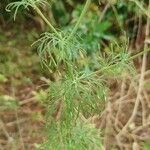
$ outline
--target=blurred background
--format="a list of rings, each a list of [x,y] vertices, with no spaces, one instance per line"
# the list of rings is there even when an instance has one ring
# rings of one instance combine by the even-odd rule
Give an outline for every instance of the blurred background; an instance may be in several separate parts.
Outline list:
[[[26,149],[28,150],[35,149],[44,138],[42,131],[44,123],[45,105],[44,101],[46,100],[48,96],[46,91],[47,85],[51,80],[55,80],[55,75],[49,73],[45,68],[41,66],[40,60],[35,46],[30,45],[39,38],[42,32],[49,30],[42,19],[32,10],[19,9],[15,22],[14,19],[13,12],[7,12],[5,8],[10,2],[14,2],[14,0],[1,0],[0,3],[0,119],[1,117],[0,125],[3,132],[0,132],[0,146],[2,150],[19,149]],[[81,41],[85,48],[88,55],[92,55],[93,57],[100,51],[106,53],[110,50],[108,48],[110,45],[111,41],[117,41],[117,43],[122,43],[126,37],[128,37],[129,43],[129,49],[130,53],[135,54],[143,50],[145,37],[145,30],[147,17],[139,8],[135,3],[124,0],[93,0],[89,10],[86,14],[86,16],[80,26],[77,33],[83,40]],[[71,30],[74,24],[77,20],[83,8],[85,1],[83,0],[49,0],[49,5],[42,8],[41,9],[44,14],[56,28],[64,30]],[[138,71],[141,64],[141,56],[139,59],[135,61],[135,65]],[[148,0],[144,0],[140,3],[146,8],[148,7]],[[150,58],[148,55],[148,65],[150,62]],[[146,68],[150,68],[149,64]]]

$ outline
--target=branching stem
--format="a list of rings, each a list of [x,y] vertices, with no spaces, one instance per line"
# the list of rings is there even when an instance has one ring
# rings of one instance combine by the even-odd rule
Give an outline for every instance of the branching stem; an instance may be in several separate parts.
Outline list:
[[[53,26],[43,14],[37,6],[34,7],[36,11],[45,22],[54,33],[56,33],[56,34],[61,40],[62,37],[61,36]]]
[[[129,58],[129,60],[132,60],[144,54],[145,53],[146,53],[150,51],[150,48],[147,48],[147,49],[134,55]]]

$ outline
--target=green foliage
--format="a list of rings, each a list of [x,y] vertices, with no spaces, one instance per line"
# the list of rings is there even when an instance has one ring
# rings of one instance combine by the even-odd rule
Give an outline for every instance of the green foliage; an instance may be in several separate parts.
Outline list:
[[[42,62],[51,73],[57,73],[59,77],[57,81],[51,83],[49,89],[49,95],[42,91],[36,94],[36,98],[42,101],[48,98],[47,107],[48,112],[47,123],[47,142],[41,148],[45,150],[50,149],[73,149],[85,150],[88,149],[98,149],[102,146],[99,138],[100,134],[97,129],[93,128],[90,124],[81,123],[78,118],[80,114],[86,117],[96,114],[100,114],[101,108],[107,98],[107,92],[110,88],[106,86],[108,77],[122,77],[125,72],[133,73],[132,63],[129,54],[127,53],[128,43],[124,40],[120,42],[116,42],[114,38],[106,31],[113,26],[113,23],[108,21],[99,22],[97,15],[90,12],[86,14],[88,8],[92,0],[87,0],[84,7],[80,7],[79,10],[73,12],[74,17],[71,25],[69,25],[65,28],[58,30],[51,24],[37,6],[45,5],[46,1],[32,0],[23,0],[19,2],[10,3],[7,7],[8,10],[15,9],[14,17],[15,19],[18,9],[22,6],[26,9],[33,8],[47,24],[51,31],[43,33],[40,39],[35,42],[34,44],[38,45],[38,51]],[[103,40],[112,40],[110,45],[108,44],[106,52],[99,51],[100,47],[99,42],[102,43]],[[119,24],[118,16],[116,19]],[[87,15],[90,19],[86,19]],[[84,24],[81,24],[82,20]]]
[[[48,95],[47,91],[41,90],[38,92],[34,92],[34,96],[36,100],[38,100],[41,105],[45,106],[48,98]]]
[[[75,37],[68,41],[68,35],[62,32],[60,34],[62,38],[61,39],[54,33],[49,33],[47,32],[43,34],[41,38],[34,43],[35,44],[39,44],[38,49],[40,57],[43,63],[44,64],[48,65],[49,68],[51,68],[50,66],[58,67],[62,61],[65,62],[69,60],[74,60],[72,59],[78,58],[80,50],[82,50],[78,41]]]
[[[102,147],[100,135],[100,131],[97,129],[92,125],[87,124],[79,122],[76,125],[71,128],[69,128],[64,125],[60,127],[59,124],[55,125],[51,130],[52,131],[49,135],[49,139],[51,139],[44,143],[39,149],[43,150],[50,149],[48,150],[53,150],[55,146],[55,150],[65,149],[66,150],[77,150],[75,149],[84,150],[90,150],[92,149],[97,150],[102,149]],[[59,144],[58,142],[59,139]]]
[[[70,16],[65,7],[65,3],[61,0],[57,0],[57,1],[52,0],[54,1],[52,6],[52,9],[53,15],[55,19],[58,23],[58,24],[62,25],[66,25],[69,21],[70,20]]]
[[[79,28],[77,33],[80,37],[80,38],[85,40],[81,40],[81,42],[84,47],[84,48],[88,54],[94,53],[100,49],[101,48],[101,44],[102,40],[113,40],[113,36],[108,33],[107,30],[108,30],[112,27],[112,23],[108,21],[106,21],[100,22],[99,17],[99,16],[98,12],[92,12],[90,11],[86,13],[86,17],[84,19],[83,17],[82,23]],[[78,19],[79,15],[83,8],[81,4],[81,7],[80,5],[73,11],[72,15],[73,19],[72,22],[74,22]],[[72,26],[68,26],[67,28],[71,27]],[[88,18],[90,19],[87,19]]]
[[[71,72],[67,72],[63,80],[56,83],[51,84],[50,89],[50,95],[51,99],[50,103],[51,105],[54,104],[54,105],[53,109],[57,103],[63,99],[64,100],[65,110],[69,109],[68,113],[69,113],[71,117],[73,113],[77,110],[80,112],[84,113],[87,116],[93,115],[96,113],[100,112],[102,110],[99,108],[99,104],[102,104],[102,101],[104,104],[106,97],[107,89],[104,84],[103,79],[99,77],[94,73],[89,70],[85,70],[84,72],[79,72],[74,70]],[[76,115],[73,117],[76,117],[77,113]]]
[[[22,1],[14,2],[13,2],[7,5],[6,10],[9,11],[13,10],[14,9],[15,10],[14,15],[14,20],[15,20],[18,10],[22,5],[25,9],[29,9],[29,7],[33,7],[31,8],[35,9],[35,7],[40,6],[47,4],[45,0],[20,0]]]
[[[109,51],[107,52],[108,54],[104,57],[100,57],[99,60],[100,67],[102,68],[102,71],[106,78],[107,76],[110,77],[118,78],[120,76],[124,75],[124,73],[134,74],[135,76],[135,73],[134,66],[130,60],[130,56],[127,51],[128,47],[127,49],[127,44],[128,43],[124,42],[125,44],[123,45],[119,44],[115,42],[116,43],[111,43]]]

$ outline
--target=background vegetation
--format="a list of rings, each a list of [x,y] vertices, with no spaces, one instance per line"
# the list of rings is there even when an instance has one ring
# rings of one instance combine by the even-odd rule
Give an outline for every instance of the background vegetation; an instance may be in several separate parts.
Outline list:
[[[135,150],[142,149],[148,150],[150,141],[150,87],[150,64],[149,45],[150,41],[149,34],[150,26],[149,22],[150,2],[146,0],[141,1],[135,0],[97,0],[91,2],[87,8],[85,8],[85,1],[77,0],[51,0],[46,1],[32,0],[24,0],[15,2],[15,0],[1,0],[0,5],[0,44],[0,126],[2,131],[0,134],[0,147],[7,150],[30,149],[58,150],[62,149],[67,150],[73,150],[77,149],[81,150],[124,149],[131,149]],[[50,21],[45,23],[43,15]],[[17,6],[21,6],[16,10]]]

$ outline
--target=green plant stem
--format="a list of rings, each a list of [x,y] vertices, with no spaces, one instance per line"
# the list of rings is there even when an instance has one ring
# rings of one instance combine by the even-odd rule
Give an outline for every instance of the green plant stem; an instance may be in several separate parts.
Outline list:
[[[145,53],[149,52],[150,50],[150,49],[147,49],[143,51],[138,53],[139,54],[136,54],[130,57],[129,60],[132,60],[144,54]]]
[[[85,4],[84,8],[76,24],[72,31],[67,40],[70,40],[72,37],[76,32],[79,26],[82,21],[82,20],[90,5],[91,1],[92,0],[87,0]]]
[[[130,1],[135,3],[140,9],[141,10],[142,10],[145,15],[147,15],[148,18],[150,18],[150,14],[149,14],[148,10],[147,10],[140,4],[141,3],[136,0],[130,0]]]
[[[116,8],[115,9],[114,5],[110,4],[110,6],[111,6],[113,11],[116,18],[116,20],[120,29],[123,34],[124,32],[124,30],[123,25],[122,25],[120,20],[119,19],[119,15]]]
[[[109,66],[108,66],[96,71],[91,73],[86,76],[87,77],[94,75],[95,75],[104,71],[110,69],[116,65],[117,64],[113,64]],[[150,49],[146,49],[148,50],[145,50],[141,52],[140,51],[137,55],[136,53],[135,55],[130,57],[129,60],[130,61],[146,53],[150,51]],[[83,77],[79,78],[82,79],[82,78]]]
[[[62,37],[61,36],[53,26],[47,19],[36,5],[35,7],[34,7],[36,11],[40,16],[46,23],[53,32],[56,33],[56,34],[61,40]]]

